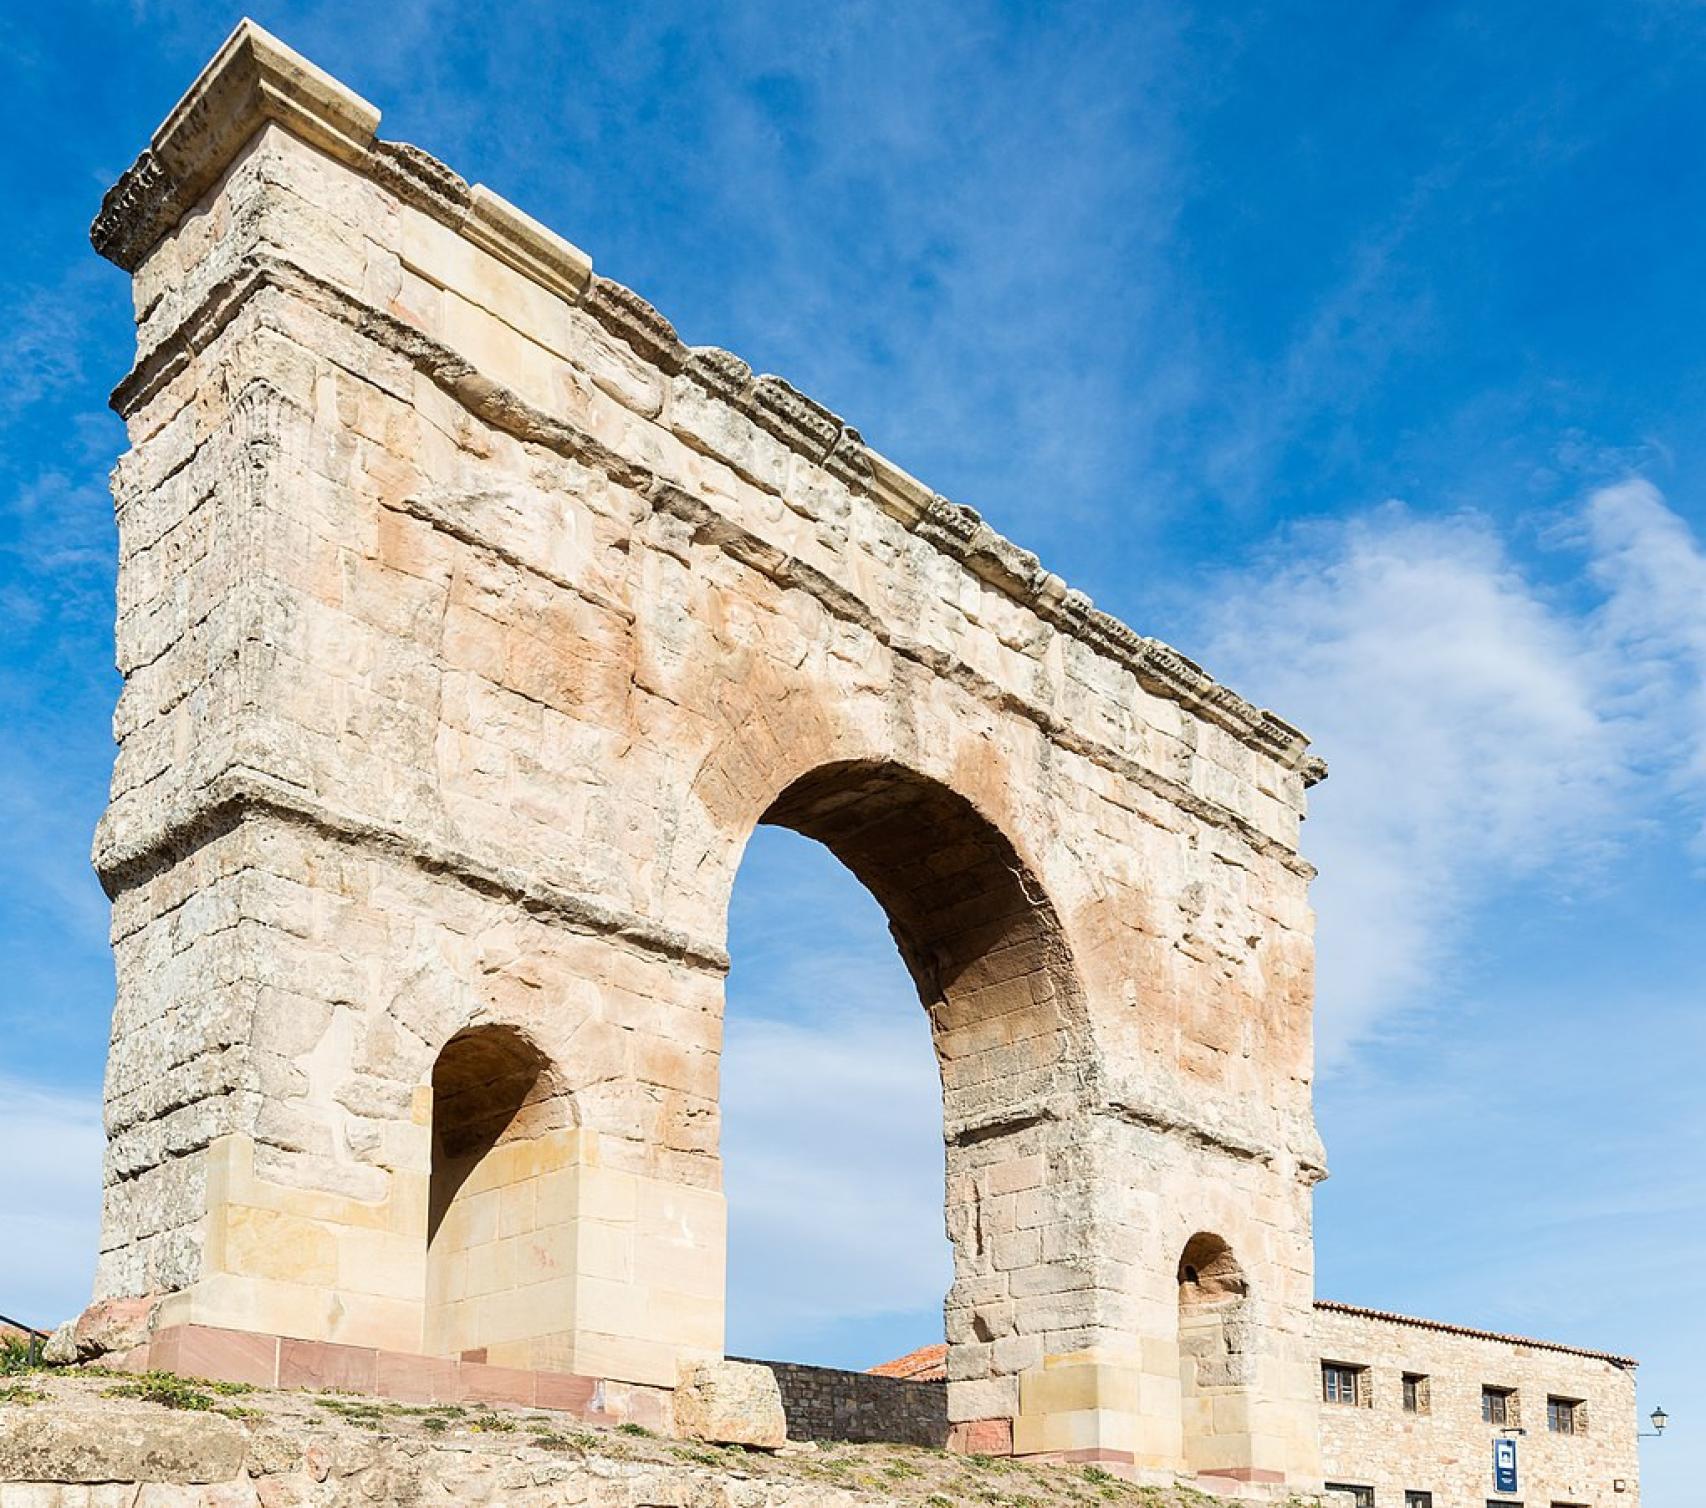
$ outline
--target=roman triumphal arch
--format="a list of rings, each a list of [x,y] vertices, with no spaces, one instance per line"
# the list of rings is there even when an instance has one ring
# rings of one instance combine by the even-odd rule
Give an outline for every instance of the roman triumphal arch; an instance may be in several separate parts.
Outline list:
[[[717,1100],[726,902],[745,843],[758,822],[781,823],[827,843],[883,904],[930,1019],[944,1087],[950,1408],[960,1442],[1254,1483],[1318,1483],[1310,1200],[1323,1165],[1311,1113],[1311,921],[1297,839],[1306,787],[1323,772],[1296,731],[1103,613],[978,519],[896,469],[831,412],[723,350],[685,345],[662,316],[553,232],[414,148],[381,140],[374,108],[245,22],[105,200],[94,243],[134,277],[138,362],[114,394],[131,442],[113,477],[120,535],[116,773],[95,856],[113,903],[118,992],[106,1093],[109,1148],[98,1300],[152,1299],[155,1358],[259,1357],[280,1379],[476,1386],[665,1420],[682,1367],[722,1355],[723,1231]]]

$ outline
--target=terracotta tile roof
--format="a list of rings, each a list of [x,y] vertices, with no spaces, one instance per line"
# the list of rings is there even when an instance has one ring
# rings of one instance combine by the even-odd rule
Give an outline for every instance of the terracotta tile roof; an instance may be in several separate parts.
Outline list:
[[[920,1382],[945,1380],[947,1347],[943,1342],[923,1346],[905,1355],[870,1368],[869,1374]]]
[[[1391,1323],[1436,1332],[1504,1343],[1605,1361],[1619,1367],[1636,1368],[1639,1362],[1627,1356],[1555,1342],[1480,1329],[1327,1300],[1316,1300],[1316,1310]],[[946,1345],[939,1343],[921,1347],[903,1356],[868,1369],[871,1374],[915,1381],[940,1381],[946,1378]]]
[[[1397,1324],[1425,1330],[1505,1343],[1606,1361],[1620,1367],[1633,1368],[1639,1365],[1635,1359],[1617,1354],[1538,1339],[1491,1331],[1326,1300],[1317,1300],[1314,1305],[1317,1310]]]
[[[0,1314],[0,1339],[46,1339],[46,1333]]]

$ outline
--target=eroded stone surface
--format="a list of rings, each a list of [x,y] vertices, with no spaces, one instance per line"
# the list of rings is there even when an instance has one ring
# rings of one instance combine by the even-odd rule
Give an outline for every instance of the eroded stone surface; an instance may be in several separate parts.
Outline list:
[[[724,1360],[683,1365],[673,1402],[676,1430],[688,1438],[775,1450],[786,1442],[787,1431],[780,1391],[774,1374],[766,1366]]]
[[[31,1383],[40,1400],[26,1407],[0,1402],[0,1508],[356,1508],[374,1504],[501,1503],[513,1508],[848,1508],[877,1502],[907,1508],[989,1501],[1023,1501],[1045,1508],[1122,1499],[1156,1508],[1214,1508],[1215,1498],[1111,1487],[1074,1467],[981,1462],[910,1447],[848,1446],[756,1452],[561,1426],[561,1420],[517,1411],[407,1409],[353,1397],[255,1393],[211,1400],[216,1406],[243,1410],[238,1419],[104,1397],[108,1382],[56,1377]]]
[[[120,541],[118,758],[95,858],[113,900],[118,996],[106,1092],[110,1136],[98,1298],[164,1293],[158,1323],[397,1353],[439,1352],[498,1373],[570,1373],[665,1419],[680,1367],[721,1357],[724,1235],[716,1103],[728,891],[753,826],[780,822],[828,844],[884,904],[930,1020],[942,1073],[953,1284],[945,1306],[955,1436],[1155,1471],[1222,1468],[1268,1483],[1318,1480],[1309,1203],[1323,1163],[1311,1113],[1311,921],[1297,840],[1307,784],[1323,772],[1297,731],[1097,609],[965,507],[931,494],[809,397],[724,353],[689,347],[646,301],[596,275],[580,251],[418,151],[378,141],[376,111],[249,26],[237,33],[104,207],[95,242],[134,274],[139,361],[115,395],[132,443],[114,475]],[[1186,1406],[1180,1255],[1204,1234],[1224,1243],[1248,1287],[1235,1321],[1239,1357]]]

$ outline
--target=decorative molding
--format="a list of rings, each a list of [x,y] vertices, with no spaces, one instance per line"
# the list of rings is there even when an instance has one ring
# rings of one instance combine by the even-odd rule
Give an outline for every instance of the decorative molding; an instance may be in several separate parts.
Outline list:
[[[149,251],[214,184],[247,141],[267,122],[274,122],[339,159],[365,169],[380,118],[379,110],[249,20],[244,18],[154,134],[149,146],[106,196],[90,233],[97,252],[133,272]]]
[[[479,183],[469,189],[469,214],[456,227],[465,237],[517,271],[573,304],[583,297],[594,280],[591,258],[577,247]]]
[[[1255,853],[1272,857],[1308,880],[1316,870],[1291,847],[1263,832],[1247,818],[1099,740],[1084,735],[1053,712],[996,683],[950,655],[893,633],[847,588],[717,513],[708,502],[609,447],[577,426],[533,407],[523,397],[479,374],[466,359],[397,316],[370,306],[292,263],[265,254],[252,254],[184,320],[178,336],[163,345],[115,389],[115,406],[123,414],[162,386],[263,288],[284,291],[404,359],[486,424],[589,465],[647,497],[656,511],[682,519],[702,539],[787,586],[810,592],[834,615],[867,628],[898,653],[983,700],[1026,716],[1057,744],[1119,774],[1192,815],[1237,836]],[[1089,598],[1044,572],[1035,591],[1039,615],[1054,614],[1064,632],[1086,639],[1078,626],[1090,616]],[[954,533],[982,530],[989,541],[1007,542],[979,522],[973,510],[932,497],[935,518]]]
[[[144,832],[121,838],[106,817],[99,826],[92,858],[106,893],[114,898],[213,840],[229,835],[251,818],[268,818],[312,831],[322,838],[404,861],[433,874],[449,876],[475,892],[504,901],[577,932],[616,939],[672,963],[722,976],[730,968],[726,949],[625,910],[487,860],[456,845],[404,831],[336,806],[267,772],[242,765],[230,765],[159,814]]]
[[[468,183],[451,169],[421,149],[410,144],[375,139],[366,166],[367,173],[381,186],[401,200],[448,225],[461,225],[472,207],[472,193]]]
[[[742,359],[713,347],[687,348],[668,319],[637,293],[595,273],[587,254],[488,189],[472,185],[418,147],[378,140],[379,111],[247,19],[238,27],[153,137],[152,143],[106,195],[90,234],[99,253],[133,272],[161,237],[208,191],[252,135],[270,121],[332,154],[527,277],[577,306],[667,375],[680,374],[855,492],[870,497],[891,517],[1050,625],[1130,672],[1145,692],[1173,700],[1311,785],[1326,777],[1325,761],[1308,753],[1308,739],[1290,723],[1242,698],[1170,646],[1137,633],[1045,569],[1035,555],[999,535],[971,508],[940,498],[867,446],[856,429],[778,376],[755,376]],[[119,389],[127,402],[153,385],[140,368]]]
[[[89,233],[96,252],[129,272],[134,272],[160,237],[175,225],[193,204],[180,183],[149,148],[144,150],[132,165],[107,192]]]
[[[585,292],[582,306],[610,332],[626,342],[641,356],[668,374],[679,372],[687,364],[690,355],[671,323],[641,296],[613,280],[594,276]]]

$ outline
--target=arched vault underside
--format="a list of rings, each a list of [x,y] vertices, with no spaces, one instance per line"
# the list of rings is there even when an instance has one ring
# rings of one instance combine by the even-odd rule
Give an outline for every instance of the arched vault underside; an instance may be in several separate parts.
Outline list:
[[[930,1018],[942,1076],[954,1285],[947,1302],[951,1410],[961,1443],[1256,1484],[1312,1486],[1317,1478],[1309,1204],[1322,1165],[1311,1113],[1311,925],[1297,840],[1306,786],[1323,772],[1296,731],[1103,613],[966,509],[930,493],[818,404],[722,350],[684,345],[666,319],[558,236],[414,148],[381,140],[374,108],[245,22],[105,201],[93,239],[135,278],[138,364],[114,394],[131,442],[113,477],[119,529],[119,753],[95,859],[113,902],[118,991],[106,1092],[109,1147],[98,1297],[156,1302],[156,1334],[279,1337],[273,1356],[413,1358],[441,1378],[474,1367],[666,1423],[681,1369],[722,1355],[724,1228],[717,1101],[728,889],[753,826],[779,822],[828,844],[882,902]],[[1237,1325],[1181,1300],[1180,1253],[1203,1232],[1237,1256]]]

